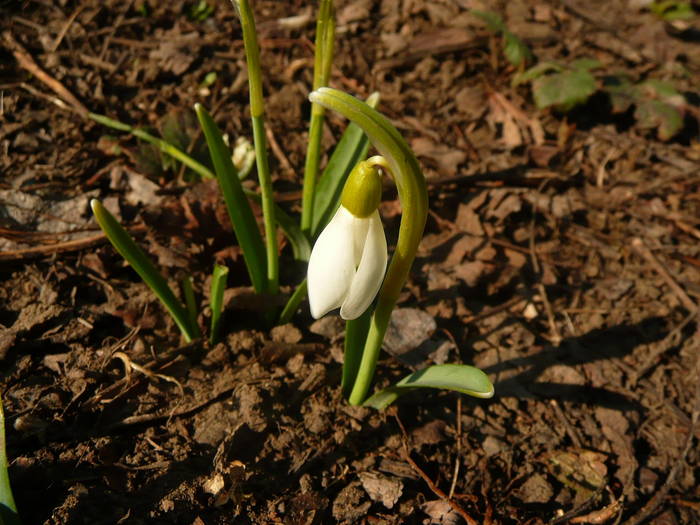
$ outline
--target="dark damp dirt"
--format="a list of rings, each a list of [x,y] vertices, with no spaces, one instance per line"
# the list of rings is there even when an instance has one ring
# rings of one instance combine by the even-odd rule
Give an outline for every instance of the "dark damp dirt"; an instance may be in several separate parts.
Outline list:
[[[467,10],[485,6],[469,0],[339,0],[336,58],[331,85],[362,97],[380,91],[380,109],[398,126],[416,152],[428,179],[431,207],[425,238],[394,319],[375,382],[383,386],[425,363],[464,362],[484,368],[496,386],[496,396],[487,402],[447,393],[410,394],[384,413],[348,406],[338,392],[344,327],[333,315],[313,323],[305,303],[289,324],[269,330],[261,319],[261,301],[252,296],[218,192],[135,139],[82,117],[83,108],[170,136],[195,155],[207,155],[189,109],[197,101],[209,108],[232,139],[251,136],[241,33],[232,9],[226,2],[208,2],[214,13],[196,18],[198,1],[1,1],[0,174],[0,362],[11,480],[23,523],[79,524],[144,523],[218,524],[235,523],[632,523],[687,524],[700,522],[699,334],[696,305],[700,302],[700,152],[694,106],[687,105],[685,130],[667,142],[637,125],[630,112],[615,117],[600,96],[567,116],[535,108],[528,86],[510,87],[514,71],[501,56],[500,45]],[[490,5],[542,60],[598,59],[606,71],[669,80],[694,104],[700,79],[700,49],[694,39],[696,19],[685,29],[660,21],[639,2],[521,0]],[[285,210],[298,214],[313,58],[314,11],[304,2],[255,1],[260,33],[275,192]],[[173,282],[191,274],[206,327],[210,267],[215,260],[230,267],[222,343],[182,345],[176,327],[150,292],[99,234],[86,203],[97,196],[125,223]],[[395,242],[399,216],[395,192],[387,188],[381,210],[391,245]],[[304,275],[281,237],[284,292]],[[324,132],[328,148],[338,139],[346,123],[331,113]]]

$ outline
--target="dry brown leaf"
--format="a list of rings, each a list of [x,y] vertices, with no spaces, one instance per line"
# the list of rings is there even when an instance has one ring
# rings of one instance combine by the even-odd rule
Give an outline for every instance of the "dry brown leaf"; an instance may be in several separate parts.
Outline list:
[[[469,287],[473,287],[477,285],[482,274],[483,274],[486,267],[485,263],[481,261],[473,261],[461,264],[455,267],[454,272],[455,276],[466,283]]]
[[[479,215],[468,205],[464,204],[460,204],[455,222],[455,225],[461,230],[474,236],[483,236],[484,232]]]
[[[425,137],[420,137],[411,141],[411,147],[417,156],[427,158],[433,161],[441,175],[453,177],[457,172],[458,165],[466,161],[467,155],[465,152],[448,146],[444,144],[437,144],[430,139]]]

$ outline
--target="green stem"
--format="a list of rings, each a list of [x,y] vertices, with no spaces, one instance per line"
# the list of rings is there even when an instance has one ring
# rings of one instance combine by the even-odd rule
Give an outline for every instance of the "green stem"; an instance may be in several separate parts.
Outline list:
[[[305,163],[302,196],[302,206],[301,225],[302,231],[309,235],[313,217],[317,178],[319,170],[320,158],[320,150],[324,117],[323,113],[315,113],[312,108],[312,113],[310,123],[308,145]]]
[[[266,141],[263,116],[252,117],[256,163],[261,191],[261,196],[264,224],[267,261],[267,276],[268,282],[266,292],[274,295],[278,293],[279,267],[279,259],[276,230],[275,204],[271,178],[269,170]]]
[[[381,155],[387,159],[390,173],[396,184],[402,208],[402,216],[396,248],[378,297],[377,307],[373,313],[356,380],[349,398],[350,404],[359,405],[364,401],[370,388],[381,346],[393,308],[406,281],[421,239],[427,216],[428,197],[425,180],[414,154],[394,126],[383,116],[359,100],[340,91],[329,88],[322,88],[310,94],[310,100],[342,114],[362,128]]]
[[[277,245],[275,212],[273,191],[268,159],[267,144],[265,133],[262,81],[260,62],[260,55],[253,13],[248,0],[234,0],[241,22],[248,70],[251,112],[258,177],[261,190],[267,261],[267,293],[278,294],[279,270],[279,257]]]
[[[367,336],[372,313],[371,306],[357,319],[346,321],[344,352],[341,387],[344,396],[348,397],[355,382],[360,365],[363,349]]]
[[[263,98],[262,93],[262,79],[260,61],[260,56],[254,17],[251,7],[248,0],[231,0],[237,11],[241,24],[247,63],[249,83],[250,108],[252,117],[262,116],[264,112]]]
[[[309,234],[313,219],[315,194],[320,162],[324,117],[324,109],[320,104],[312,103],[308,143],[303,182],[301,228],[304,233]],[[316,30],[313,90],[316,90],[327,85],[329,81],[333,55],[335,31],[335,20],[333,4],[333,0],[321,0]]]

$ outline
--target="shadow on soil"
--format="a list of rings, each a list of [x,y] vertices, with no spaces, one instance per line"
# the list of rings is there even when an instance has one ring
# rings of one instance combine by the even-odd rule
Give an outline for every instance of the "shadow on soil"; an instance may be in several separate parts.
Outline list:
[[[630,410],[642,411],[642,405],[629,397],[618,392],[592,385],[557,382],[538,381],[545,371],[556,365],[571,367],[596,362],[609,367],[616,367],[614,360],[619,359],[631,353],[640,345],[652,343],[661,340],[667,334],[663,319],[658,317],[652,317],[635,324],[593,330],[581,336],[564,339],[558,347],[548,345],[536,354],[507,360],[484,369],[487,374],[499,375],[515,369],[527,368],[523,371],[500,381],[496,380],[494,387],[498,396],[515,396],[521,398],[542,398],[591,404],[625,411]]]

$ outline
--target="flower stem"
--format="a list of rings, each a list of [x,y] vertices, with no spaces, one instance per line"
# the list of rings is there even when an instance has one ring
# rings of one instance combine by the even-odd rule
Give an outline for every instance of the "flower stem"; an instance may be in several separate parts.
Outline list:
[[[250,98],[250,105],[258,176],[261,192],[264,221],[266,253],[267,257],[267,293],[274,294],[278,293],[279,267],[279,258],[276,235],[276,227],[273,190],[269,167],[264,121],[264,113],[260,59],[260,55],[253,13],[248,0],[233,0],[234,5],[237,9],[241,23],[248,70]]]
[[[267,263],[267,276],[268,280],[267,293],[277,294],[278,290],[279,268],[279,258],[276,234],[275,204],[271,178],[269,170],[263,115],[252,118],[256,162],[261,190],[262,206],[264,222]]]
[[[324,118],[324,107],[318,104],[312,103],[308,143],[303,182],[301,227],[303,232],[309,233],[312,225],[316,185],[319,169]],[[317,22],[316,33],[313,90],[316,90],[328,84],[333,56],[335,29],[335,21],[333,5],[333,0],[321,0]]]
[[[360,365],[364,346],[367,336],[372,313],[371,306],[357,319],[346,321],[344,352],[341,387],[344,397],[349,396],[352,388],[355,383]]]
[[[348,399],[351,405],[361,405],[365,400],[370,389],[384,336],[396,301],[383,300],[380,296],[380,302],[378,303],[370,321],[369,329],[353,386]]]

